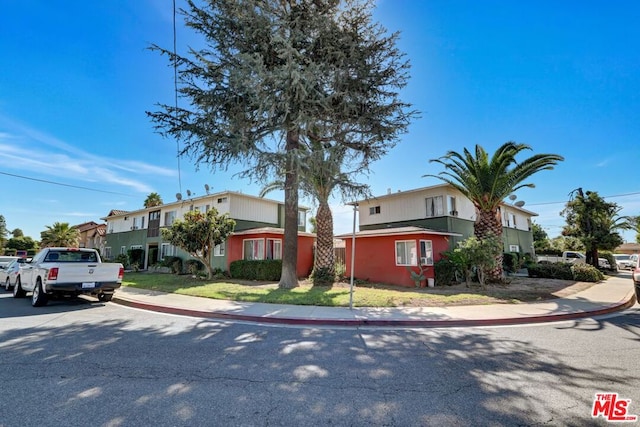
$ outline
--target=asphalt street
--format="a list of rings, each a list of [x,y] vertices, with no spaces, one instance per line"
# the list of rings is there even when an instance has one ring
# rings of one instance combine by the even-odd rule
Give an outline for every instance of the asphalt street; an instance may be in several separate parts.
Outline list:
[[[640,306],[606,317],[528,326],[427,329],[333,328],[290,327],[218,321],[152,313],[88,299],[54,301],[44,308],[32,308],[28,300],[14,300],[8,293],[0,292],[0,426],[288,426],[311,425],[368,426],[420,426],[609,425],[603,417],[591,418],[594,395],[599,392],[617,392],[621,398],[630,399],[629,414],[640,414],[638,356],[640,352]]]

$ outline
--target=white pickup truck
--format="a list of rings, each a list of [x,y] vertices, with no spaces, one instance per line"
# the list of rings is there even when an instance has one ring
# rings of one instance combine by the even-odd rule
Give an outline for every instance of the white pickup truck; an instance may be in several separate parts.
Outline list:
[[[586,263],[586,256],[580,252],[572,251],[564,251],[562,256],[545,255],[537,255],[537,262],[542,264],[547,263],[565,263],[582,264]]]
[[[13,288],[13,297],[18,298],[26,296],[26,292],[32,292],[32,303],[34,307],[46,305],[50,296],[68,295],[75,296],[82,294],[95,295],[101,302],[111,301],[115,289],[119,288],[122,282],[124,271],[122,264],[116,263],[103,263],[98,252],[94,249],[82,248],[50,247],[42,250],[24,264],[21,270],[20,279]]]

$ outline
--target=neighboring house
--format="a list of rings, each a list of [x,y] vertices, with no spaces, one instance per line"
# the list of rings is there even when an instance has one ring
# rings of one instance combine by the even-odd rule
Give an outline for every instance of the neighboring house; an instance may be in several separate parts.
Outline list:
[[[78,246],[82,248],[91,248],[98,249],[103,255],[105,246],[106,224],[99,224],[93,221],[71,226],[79,231],[79,235]]]
[[[394,193],[390,191],[386,195],[375,197],[357,202],[358,207],[359,229],[363,231],[412,226],[443,232],[460,234],[449,239],[449,249],[454,249],[459,242],[473,235],[476,211],[471,201],[449,184],[438,185]],[[499,211],[503,226],[503,243],[505,252],[533,253],[533,235],[531,231],[531,220],[536,214],[519,206],[503,203]]]
[[[162,239],[161,229],[170,226],[176,219],[183,218],[184,214],[191,210],[207,211],[212,208],[216,209],[220,215],[227,213],[236,223],[234,234],[223,244],[216,247],[211,258],[212,267],[227,271],[231,262],[240,259],[280,259],[282,255],[282,237],[284,221],[284,204],[274,200],[247,195],[236,192],[227,191],[220,193],[190,198],[135,211],[124,211],[112,210],[105,219],[107,226],[105,257],[112,259],[133,249],[141,249],[144,253],[143,263],[140,268],[146,269],[150,266],[158,263],[166,256],[178,256],[185,260],[192,257]],[[308,208],[299,207],[299,218],[298,273],[300,277],[308,274],[313,264],[313,248],[306,243],[315,236],[305,232]]]
[[[636,243],[624,243],[616,248],[614,252],[615,253],[633,254],[637,254],[640,253],[640,244]]]
[[[346,245],[346,274],[350,275],[352,262],[352,247],[355,239],[355,253],[354,276],[360,279],[381,283],[392,284],[403,286],[416,286],[411,276],[411,272],[420,273],[421,265],[425,267],[424,273],[426,278],[431,279],[435,278],[433,265],[441,258],[441,253],[449,249],[449,241],[453,238],[461,237],[458,233],[441,232],[414,226],[365,230],[354,233],[340,235],[335,237],[343,239]]]

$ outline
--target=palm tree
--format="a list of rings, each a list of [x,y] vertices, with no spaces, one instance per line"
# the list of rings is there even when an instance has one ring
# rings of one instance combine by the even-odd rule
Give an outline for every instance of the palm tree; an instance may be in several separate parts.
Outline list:
[[[151,192],[147,197],[144,202],[144,207],[146,208],[159,206],[163,204],[163,201],[161,197],[158,193],[154,192]]]
[[[491,158],[482,146],[476,145],[475,158],[465,147],[464,154],[451,151],[441,158],[430,160],[445,166],[445,170],[438,175],[424,175],[438,178],[454,187],[470,200],[476,208],[477,214],[474,226],[474,234],[478,239],[483,240],[493,235],[502,241],[502,224],[499,210],[499,206],[508,195],[523,187],[535,187],[532,183],[522,183],[528,178],[539,171],[552,169],[560,161],[564,160],[563,156],[552,154],[537,154],[518,163],[514,158],[522,151],[532,149],[527,145],[509,141],[498,148]],[[488,279],[492,281],[502,281],[502,250],[496,256],[496,267],[488,273]]]
[[[55,222],[52,226],[46,226],[47,230],[42,232],[41,233],[41,240],[40,247],[74,247],[78,245],[79,232],[77,228],[70,227],[68,223]]]
[[[347,173],[341,171],[348,162],[345,148],[316,141],[312,141],[307,148],[302,160],[299,173],[300,179],[300,190],[317,201],[318,207],[315,218],[316,242],[316,247],[313,272],[314,286],[325,286],[333,284],[335,276],[335,259],[333,237],[333,217],[329,204],[329,200],[333,192],[338,188],[341,192],[343,199],[355,197],[368,194],[368,185],[352,182],[349,175],[362,172],[358,170]],[[283,188],[284,181],[278,180],[267,185],[260,193],[260,197],[264,197],[270,191]]]

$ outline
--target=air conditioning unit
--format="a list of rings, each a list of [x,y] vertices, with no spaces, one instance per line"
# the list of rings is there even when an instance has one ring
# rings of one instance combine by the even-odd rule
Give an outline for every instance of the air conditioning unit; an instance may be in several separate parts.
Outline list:
[[[449,215],[454,216],[458,216],[458,211],[454,210],[452,211],[451,212],[450,210]]]

